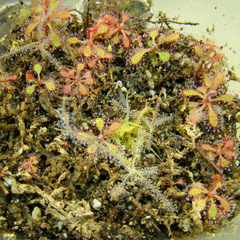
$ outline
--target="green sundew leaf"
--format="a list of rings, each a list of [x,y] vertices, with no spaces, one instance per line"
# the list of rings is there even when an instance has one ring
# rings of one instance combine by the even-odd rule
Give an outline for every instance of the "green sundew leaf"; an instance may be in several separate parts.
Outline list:
[[[188,192],[188,193],[190,196],[194,196],[205,193],[203,189],[196,187],[192,187]]]
[[[59,3],[59,1],[57,0],[50,0],[50,10],[52,10],[58,7]]]
[[[4,115],[5,113],[6,115],[6,110],[5,106],[2,106],[0,110],[0,113]]]
[[[140,48],[142,49],[138,49],[137,52],[136,52],[132,55],[130,59],[130,63],[133,65],[135,65],[139,64],[143,57],[145,53],[146,53],[150,50],[148,49]]]
[[[39,64],[35,64],[34,67],[34,71],[39,75],[40,74],[42,70],[42,66]]]
[[[111,52],[112,51],[112,47],[110,43],[107,48],[109,49],[107,50]]]
[[[159,34],[159,30],[157,29],[153,29],[155,30],[151,30],[148,34],[148,36],[152,38],[152,41],[155,41],[155,39]]]
[[[97,46],[95,46],[95,49],[98,55],[102,58],[107,54],[106,50],[101,47]]]
[[[160,44],[165,43],[169,43],[178,41],[180,37],[180,34],[176,32],[172,33],[171,33],[165,36],[160,37],[159,42]]]
[[[218,117],[216,113],[213,109],[211,105],[209,103],[208,108],[208,112],[209,124],[213,127],[217,127],[218,125]]]
[[[127,124],[123,124],[119,129],[116,134],[120,136],[121,137],[126,133],[132,133],[135,128],[135,127],[126,123]]]
[[[230,103],[231,102],[234,100],[234,96],[230,94],[225,94],[223,95],[222,95],[211,100],[212,102],[216,101],[214,102],[218,101],[222,101]]]
[[[200,147],[202,150],[207,151],[215,151],[215,150],[210,144],[204,143],[205,144],[201,144]]]
[[[189,96],[201,96],[201,94],[197,91],[193,89],[185,89],[182,91],[183,95],[188,97]]]
[[[81,51],[85,58],[86,57],[88,58],[91,57],[93,54],[92,48],[88,45],[84,45],[86,46],[83,46]]]
[[[31,85],[30,87],[29,85],[26,89],[26,94],[31,95],[34,93],[35,89],[35,85]]]
[[[51,38],[53,43],[55,47],[60,47],[61,45],[61,41],[60,37],[57,33],[53,32],[52,31]]]
[[[182,71],[183,74],[186,75],[190,75],[191,71],[191,69],[189,68],[184,68]]]
[[[219,197],[218,195],[218,200],[220,201],[221,205],[223,208],[225,212],[229,212],[231,210],[231,206],[230,202],[226,199],[222,197]]]
[[[109,28],[108,25],[102,24],[101,24],[97,30],[96,34],[98,35],[99,34],[103,34],[107,32]]]
[[[54,81],[50,80],[49,81],[45,81],[44,83],[47,89],[47,90],[51,91],[55,91],[56,89],[56,83],[55,85]]]
[[[203,52],[200,46],[196,45],[195,47],[194,45],[194,50],[196,54],[198,57],[202,57],[203,56]]]
[[[97,118],[95,121],[96,125],[102,135],[102,131],[104,126],[104,120],[101,118]]]
[[[170,54],[168,52],[162,51],[160,52],[158,52],[160,59],[164,62],[168,62],[170,59]]]
[[[213,90],[219,89],[217,88],[219,87],[223,84],[224,84],[226,80],[225,77],[225,73],[223,72],[217,72],[214,77],[212,81],[211,88]]]
[[[208,210],[208,217],[214,219],[217,217],[217,207],[212,201],[212,203]]]
[[[220,159],[218,163],[220,163],[220,167],[222,168],[226,168],[229,167],[230,162],[226,160],[226,159],[221,156],[220,155]]]
[[[93,144],[91,145],[89,145],[87,149],[87,153],[89,154],[93,154],[97,152],[97,146]]]
[[[70,37],[72,38],[68,38],[67,40],[69,44],[73,44],[80,43],[82,42],[76,37]]]
[[[212,82],[208,75],[204,73],[203,74],[203,81],[206,87],[211,87],[212,83]]]
[[[25,9],[21,9],[20,12],[21,15],[27,15],[27,10]]]
[[[13,95],[9,93],[8,93],[6,98],[7,100],[11,100],[13,97]]]
[[[206,205],[206,200],[208,199],[204,198],[206,199],[201,199],[197,200],[197,206],[199,211],[201,211],[205,209]]]

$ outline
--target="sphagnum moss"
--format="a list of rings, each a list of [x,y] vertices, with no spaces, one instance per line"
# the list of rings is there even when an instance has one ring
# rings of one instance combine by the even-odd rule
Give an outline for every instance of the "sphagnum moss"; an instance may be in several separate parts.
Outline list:
[[[71,9],[61,8],[60,1],[42,0],[40,4],[32,3],[31,12],[21,11],[27,22],[13,28],[10,35],[12,45],[5,45],[9,51],[1,56],[0,86],[1,136],[0,177],[1,231],[5,234],[12,231],[15,236],[20,232],[24,238],[93,239],[153,239],[165,236],[177,239],[181,236],[190,236],[203,231],[217,230],[239,213],[239,194],[238,143],[236,139],[235,119],[239,110],[239,101],[227,92],[226,82],[230,79],[221,49],[209,40],[199,40],[173,30],[170,25],[173,21],[160,13],[158,21],[140,19],[128,12],[129,2],[110,0],[103,1],[100,11],[93,14],[89,11],[81,13],[82,19]],[[146,27],[147,23],[154,23],[154,28]],[[30,156],[36,156],[37,161],[32,161]]]

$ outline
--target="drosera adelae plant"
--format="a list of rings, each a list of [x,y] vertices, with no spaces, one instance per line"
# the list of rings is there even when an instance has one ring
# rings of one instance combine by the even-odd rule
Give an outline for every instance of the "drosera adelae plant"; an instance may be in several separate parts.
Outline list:
[[[217,175],[214,175],[211,188],[208,190],[203,184],[198,182],[193,184],[189,189],[187,194],[193,198],[193,207],[196,211],[201,212],[205,211],[207,213],[206,217],[210,220],[218,220],[222,218],[231,212],[233,206],[230,200],[223,196],[222,195],[219,191],[224,187],[220,174],[215,174]]]
[[[188,118],[191,123],[195,125],[202,121],[205,117],[205,112],[210,126],[215,128],[219,126],[219,122],[218,115],[214,109],[213,104],[219,104],[219,102],[231,103],[234,99],[233,95],[226,93],[221,95],[218,90],[226,81],[225,73],[220,71],[211,76],[205,73],[203,76],[203,82],[202,86],[195,88],[197,89],[189,88],[183,89],[182,93],[184,97],[188,98],[193,97],[197,98],[199,100],[195,101],[189,101],[188,105],[191,110]]]
[[[114,134],[117,130],[121,128],[121,121],[114,121],[104,132],[104,120],[101,118],[96,118],[95,123],[99,132],[97,136],[93,134],[85,131],[81,131],[72,127],[69,121],[69,117],[66,111],[65,104],[66,98],[63,99],[62,107],[59,112],[59,116],[62,122],[65,129],[67,135],[81,144],[87,145],[87,150],[85,151],[89,154],[104,154],[114,161],[118,165],[124,168],[127,172],[123,179],[121,183],[114,188],[114,191],[116,191],[115,195],[121,195],[122,190],[125,184],[130,180],[134,180],[141,183],[147,189],[149,193],[156,197],[160,202],[160,207],[167,210],[171,211],[175,211],[176,207],[158,188],[147,176],[152,175],[158,171],[158,167],[153,167],[139,168],[139,161],[141,160],[142,154],[144,150],[144,145],[147,138],[146,136],[147,132],[143,129],[138,132],[138,135],[135,139],[135,145],[132,149],[134,151],[127,152],[130,150],[119,145],[106,140],[104,139],[109,135]]]

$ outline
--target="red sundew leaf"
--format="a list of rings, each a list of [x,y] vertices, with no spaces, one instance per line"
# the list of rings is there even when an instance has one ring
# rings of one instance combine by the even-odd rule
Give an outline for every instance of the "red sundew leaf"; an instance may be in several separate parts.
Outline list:
[[[212,202],[207,212],[208,212],[208,216],[210,219],[214,219],[218,216],[217,215],[218,210],[216,205]]]
[[[94,83],[94,77],[93,79],[92,75],[90,71],[87,71],[83,76],[84,80],[85,78],[84,83],[87,84],[89,86],[93,85]]]
[[[123,23],[129,21],[130,19],[130,17],[125,13],[123,13],[121,14],[122,20]]]
[[[133,65],[135,65],[139,64],[143,57],[145,53],[146,53],[151,50],[147,49],[141,48],[143,49],[138,49],[137,52],[136,52],[132,55],[130,59],[130,63]]]
[[[89,91],[87,87],[80,83],[78,83],[78,90],[80,95],[84,97],[89,95]]]
[[[87,44],[88,45],[83,46],[81,50],[81,52],[84,56],[85,57],[89,58],[89,57],[93,56],[93,52],[91,47]]]
[[[94,67],[99,59],[95,58],[93,59],[91,59],[91,60],[87,62],[87,64],[90,68],[94,68]]]
[[[13,74],[13,75],[8,77],[3,80],[5,81],[14,81],[18,80],[18,78],[17,74]],[[1,82],[1,78],[0,80]]]
[[[118,25],[119,23],[117,19],[112,15],[107,13],[108,14],[104,14],[103,19],[107,22],[105,23],[112,24]]]
[[[129,48],[130,46],[130,41],[128,36],[127,36],[124,32],[123,35],[122,39],[123,45],[125,48]]]
[[[212,81],[211,89],[213,90],[217,90],[219,86],[220,87],[224,82],[225,84],[225,73],[223,72],[217,72],[214,77]]]
[[[121,123],[116,121],[117,122],[113,122],[109,127],[103,134],[104,136],[109,135],[117,131],[122,125]]]
[[[209,103],[208,105],[208,115],[209,123],[213,128],[214,126],[214,128],[218,126],[218,117],[216,113],[213,109],[211,105]]]
[[[109,30],[109,26],[105,24],[101,24],[103,25],[100,25],[97,29],[95,34],[98,35],[104,34]]]
[[[27,80],[30,81],[38,82],[37,81],[37,80],[33,75],[32,73],[28,71],[27,73],[26,71],[26,75],[25,75]]]
[[[171,33],[165,36],[161,36],[159,40],[159,44],[165,43],[169,43],[176,42],[179,40],[180,36],[180,34],[176,32],[172,33]]]
[[[111,39],[112,41],[115,45],[119,43],[121,39],[119,35],[120,34],[117,34]]]
[[[222,186],[221,179],[221,178],[220,174],[215,174],[213,178],[213,191],[215,191]]]
[[[69,74],[69,71],[62,69],[64,70],[60,70],[59,74],[64,78],[73,78],[73,76],[70,72]]]
[[[233,149],[235,146],[235,142],[234,141],[230,139],[227,139],[223,142],[225,143],[224,146],[225,147],[229,149],[233,150]]]
[[[229,103],[233,101],[234,100],[234,96],[230,94],[224,94],[211,100],[211,102],[221,101]]]
[[[51,17],[60,19],[65,20],[69,19],[71,15],[70,11],[67,9],[63,9],[52,13],[51,16]]]

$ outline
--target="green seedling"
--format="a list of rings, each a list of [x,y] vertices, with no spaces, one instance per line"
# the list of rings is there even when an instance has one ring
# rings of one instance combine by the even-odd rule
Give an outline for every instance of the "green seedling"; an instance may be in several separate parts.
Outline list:
[[[57,87],[54,81],[55,80],[42,80],[40,76],[40,74],[42,70],[42,66],[39,64],[35,64],[34,67],[34,72],[37,74],[37,78],[34,76],[33,71],[30,71],[26,72],[26,79],[29,84],[26,88],[26,93],[27,95],[31,95],[35,92],[36,88],[36,87],[40,87],[43,85],[45,86],[47,90],[52,92],[56,90]]]
[[[151,52],[158,54],[161,61],[166,62],[168,62],[170,59],[170,54],[168,51],[162,50],[159,49],[161,45],[167,44],[175,42],[178,42],[180,38],[180,34],[176,32],[171,33],[166,35],[159,36],[159,31],[158,29],[152,29],[148,34],[148,35],[151,39],[151,41],[149,43],[149,48],[141,48],[134,52],[130,59],[130,63],[133,65],[136,65],[140,63],[143,57],[146,53]],[[156,41],[157,36],[158,37],[158,41]]]

